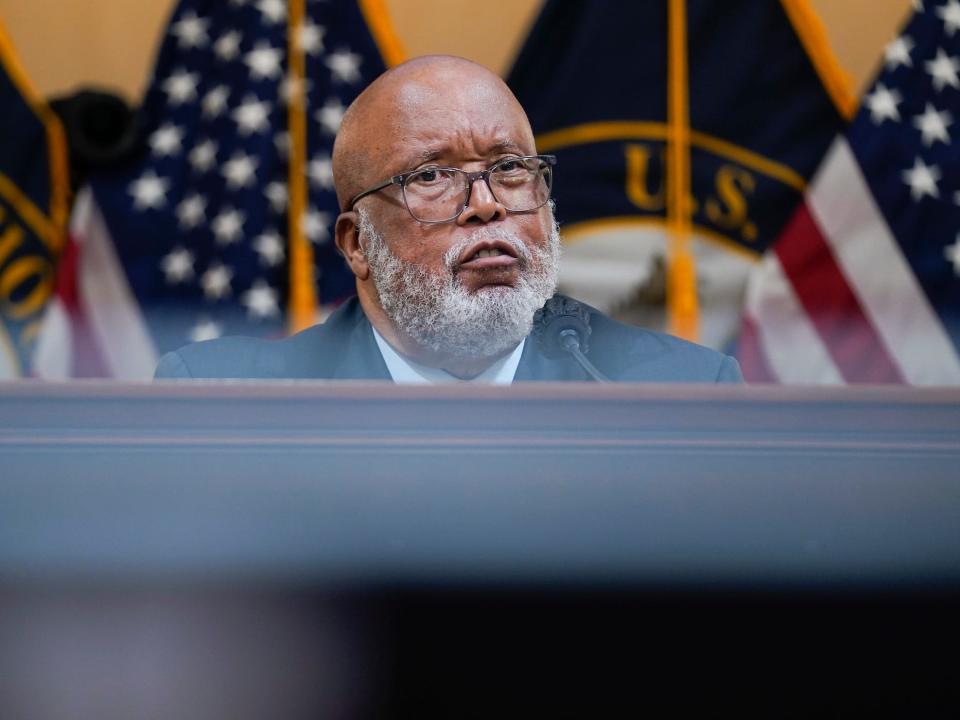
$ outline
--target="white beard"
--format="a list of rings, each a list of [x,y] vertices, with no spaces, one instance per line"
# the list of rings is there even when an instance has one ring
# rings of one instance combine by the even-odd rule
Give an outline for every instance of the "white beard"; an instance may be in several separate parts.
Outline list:
[[[494,357],[514,348],[531,330],[534,313],[556,292],[561,245],[558,225],[553,221],[551,235],[545,248],[528,249],[520,238],[501,227],[482,227],[446,252],[443,258],[443,271],[433,275],[422,266],[404,261],[393,254],[363,209],[358,209],[358,227],[366,239],[366,255],[382,308],[398,330],[431,351],[466,358]],[[511,244],[520,262],[520,278],[516,287],[490,285],[472,293],[462,286],[455,272],[457,260],[467,247],[481,240],[499,240]]]

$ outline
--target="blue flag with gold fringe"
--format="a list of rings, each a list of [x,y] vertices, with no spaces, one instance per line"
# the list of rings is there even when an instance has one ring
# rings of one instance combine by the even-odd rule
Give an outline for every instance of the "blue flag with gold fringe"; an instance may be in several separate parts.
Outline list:
[[[554,192],[565,243],[562,289],[629,322],[667,329],[716,347],[726,347],[738,331],[746,278],[766,249],[775,242],[804,193],[808,181],[855,106],[816,17],[804,0],[665,0],[648,3],[625,3],[612,0],[548,0],[507,80],[530,116],[539,150],[559,156]]]
[[[24,376],[30,373],[32,354],[45,307],[54,290],[55,265],[63,243],[68,189],[66,148],[62,129],[57,119],[33,89],[18,62],[4,28],[0,25],[0,176],[0,379]]]

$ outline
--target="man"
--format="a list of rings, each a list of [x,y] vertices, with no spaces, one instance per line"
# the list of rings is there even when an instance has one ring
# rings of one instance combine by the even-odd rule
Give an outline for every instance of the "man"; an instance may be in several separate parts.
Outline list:
[[[456,57],[431,56],[414,59],[383,74],[357,98],[345,114],[333,151],[334,180],[342,212],[336,221],[336,244],[356,277],[357,294],[323,323],[282,341],[225,338],[188,346],[161,358],[157,378],[207,377],[389,379],[399,382],[471,381],[501,383],[529,380],[586,380],[589,376],[571,355],[551,356],[542,349],[534,324],[535,313],[555,294],[561,241],[549,200],[554,158],[537,154],[527,115],[501,79],[475,63]],[[609,379],[628,381],[736,382],[742,380],[735,359],[665,335],[622,325],[585,306],[578,306],[590,330],[587,358]]]

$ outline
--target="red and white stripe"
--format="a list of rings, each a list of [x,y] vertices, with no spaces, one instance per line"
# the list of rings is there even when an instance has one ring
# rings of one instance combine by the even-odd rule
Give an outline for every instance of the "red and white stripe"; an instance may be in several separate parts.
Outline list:
[[[123,380],[150,380],[157,362],[157,352],[140,309],[115,250],[112,237],[90,189],[86,187],[78,193],[73,210],[68,246],[62,260],[57,294],[49,306],[38,341],[34,361],[34,375],[51,380],[72,377],[110,377]]]
[[[846,139],[839,138],[829,151],[808,192],[805,204],[799,209],[772,250],[758,268],[748,287],[741,357],[748,378],[794,383],[907,383],[917,385],[960,384],[960,357],[910,268],[875,201]]]

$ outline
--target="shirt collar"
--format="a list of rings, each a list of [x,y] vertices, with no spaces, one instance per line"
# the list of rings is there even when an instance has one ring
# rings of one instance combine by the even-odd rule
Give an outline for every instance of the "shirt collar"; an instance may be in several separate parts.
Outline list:
[[[393,381],[397,383],[429,384],[459,382],[507,385],[512,383],[525,345],[525,339],[521,341],[513,351],[498,360],[476,377],[466,380],[457,377],[443,370],[423,365],[401,355],[379,334],[376,328],[372,328],[376,342]]]

